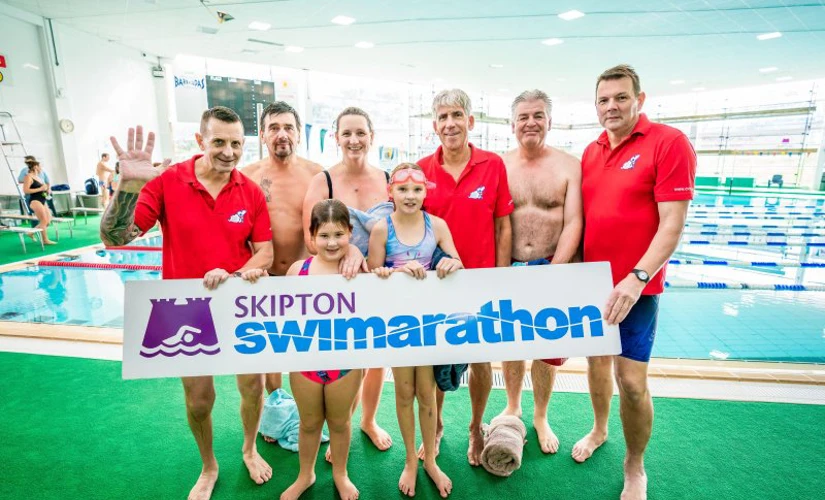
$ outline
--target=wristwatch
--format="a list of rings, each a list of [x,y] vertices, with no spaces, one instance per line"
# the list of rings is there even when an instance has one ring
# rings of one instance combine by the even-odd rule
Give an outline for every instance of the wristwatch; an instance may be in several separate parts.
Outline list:
[[[634,269],[630,272],[635,275],[637,279],[638,279],[644,283],[648,283],[650,279],[650,277],[648,273],[644,270],[640,269]]]

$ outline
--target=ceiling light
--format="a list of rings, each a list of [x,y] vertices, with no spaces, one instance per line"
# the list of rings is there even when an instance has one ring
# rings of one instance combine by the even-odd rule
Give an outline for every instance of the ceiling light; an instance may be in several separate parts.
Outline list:
[[[683,80],[671,80],[670,83],[672,85],[680,85],[685,83],[685,81]]]
[[[370,42],[366,41],[360,41],[355,44],[355,47],[358,48],[365,49],[369,49],[374,47],[374,44]]]
[[[778,38],[782,36],[782,32],[770,32],[772,33],[768,33],[757,35],[757,37],[756,38],[761,41]]]
[[[502,64],[491,64],[489,65],[491,68],[498,69],[504,68],[504,65]]]
[[[22,65],[24,66],[22,67],[35,70],[39,70],[41,68],[38,68],[40,67],[30,63],[26,63]]]
[[[698,92],[704,91],[707,89],[704,87],[695,87],[691,89],[691,91]]]
[[[559,13],[558,17],[564,20],[569,21],[577,19],[585,16],[585,14],[577,10],[571,10],[560,14]]]
[[[340,15],[338,16],[337,16],[331,20],[332,23],[345,26],[345,25],[349,25],[357,21],[353,18],[346,16]]]
[[[549,38],[551,39],[546,39],[541,42],[543,44],[548,46],[552,46],[559,45],[565,42],[564,41],[564,40],[557,38]]]
[[[248,38],[248,41],[254,43],[262,44],[271,46],[282,47],[283,45],[282,43],[267,41],[269,40],[264,40],[252,38]]]
[[[777,71],[779,69],[776,67],[767,67],[763,68],[760,68],[759,71],[761,73],[769,73]]]
[[[293,46],[289,45],[284,48],[285,53],[286,52],[293,53],[299,53],[304,51],[304,48],[299,46]]]
[[[268,23],[256,21],[252,21],[248,26],[249,29],[253,30],[262,31],[266,31],[270,29],[271,25]]]
[[[208,34],[216,34],[218,33],[218,29],[213,27],[207,26],[196,26],[196,31],[201,33]]]
[[[777,82],[781,82],[788,81],[792,80],[794,78],[791,76],[783,76],[781,77],[777,77],[776,80]]]

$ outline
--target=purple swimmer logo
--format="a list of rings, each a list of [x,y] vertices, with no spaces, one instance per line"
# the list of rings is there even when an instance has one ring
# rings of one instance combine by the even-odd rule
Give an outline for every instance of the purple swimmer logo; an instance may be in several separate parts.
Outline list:
[[[209,304],[211,298],[187,298],[184,304],[176,304],[174,299],[151,299],[152,309],[140,352],[141,356],[151,358],[160,355],[171,357],[180,354],[188,356],[193,356],[200,353],[209,355],[213,355],[220,352],[215,328]]]

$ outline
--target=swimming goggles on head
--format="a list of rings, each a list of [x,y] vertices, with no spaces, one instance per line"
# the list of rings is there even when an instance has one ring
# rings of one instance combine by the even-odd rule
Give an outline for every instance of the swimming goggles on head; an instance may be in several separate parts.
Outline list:
[[[394,173],[390,181],[390,185],[397,184],[402,184],[409,181],[419,184],[423,184],[426,188],[431,189],[435,188],[436,184],[430,181],[428,181],[423,171],[410,168],[404,168]]]

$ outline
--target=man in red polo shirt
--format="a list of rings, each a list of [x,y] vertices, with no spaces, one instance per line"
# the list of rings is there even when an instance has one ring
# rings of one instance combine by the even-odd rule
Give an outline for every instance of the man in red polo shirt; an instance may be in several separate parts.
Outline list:
[[[474,123],[469,95],[459,89],[441,91],[433,100],[433,126],[442,144],[434,154],[418,161],[427,178],[436,183],[436,187],[428,191],[424,206],[426,211],[445,220],[451,232],[460,258],[467,269],[510,266],[511,250],[511,229],[509,216],[513,209],[504,162],[498,155],[480,149],[469,143],[469,131],[473,129]],[[472,419],[470,424],[468,458],[471,465],[476,466],[480,464],[483,441],[481,429],[483,415],[492,385],[492,371],[490,363],[470,364],[469,386],[472,406]],[[437,451],[443,431],[442,412],[444,393],[438,390],[437,397],[438,420],[437,435]],[[423,459],[423,445],[419,451],[419,457]]]
[[[151,162],[155,135],[149,133],[144,151],[142,128],[130,129],[126,152],[111,138],[121,166],[121,181],[113,200],[102,217],[100,232],[102,241],[109,246],[123,245],[149,230],[159,221],[163,231],[163,279],[203,279],[205,288],[214,289],[233,275],[252,282],[265,275],[273,260],[271,227],[263,191],[234,168],[242,157],[243,127],[237,114],[229,108],[216,107],[204,112],[196,139],[203,153],[166,169],[154,169]],[[218,476],[218,465],[213,450],[211,413],[215,398],[212,376],[183,378],[188,421],[203,462],[201,475],[189,494],[189,499],[209,500]],[[243,459],[253,480],[261,485],[272,477],[272,469],[257,452],[255,441],[263,405],[263,374],[236,376],[241,398],[241,414],[244,430]]]
[[[647,484],[643,456],[652,431],[653,405],[647,382],[648,365],[656,330],[659,296],[664,290],[665,265],[678,245],[694,190],[696,156],[688,139],[681,131],[665,125],[653,123],[641,112],[645,99],[636,73],[630,66],[620,65],[606,71],[597,78],[596,109],[600,123],[606,129],[597,140],[587,147],[582,158],[582,187],[584,218],[584,258],[586,262],[607,261],[611,263],[614,287],[605,308],[604,317],[608,324],[619,324],[622,347],[621,356],[588,357],[590,391],[594,414],[593,430],[573,447],[572,457],[582,463],[606,440],[609,409],[613,388],[611,375],[615,361],[615,376],[619,388],[622,424],[627,445],[622,500],[646,499]]]

